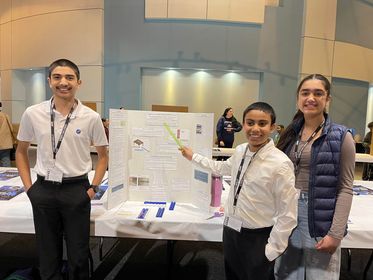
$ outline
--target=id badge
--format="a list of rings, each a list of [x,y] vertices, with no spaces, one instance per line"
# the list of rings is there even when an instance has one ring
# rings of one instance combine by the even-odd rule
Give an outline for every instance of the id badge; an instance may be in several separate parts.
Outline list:
[[[224,225],[229,227],[230,228],[238,232],[240,232],[242,227],[242,221],[237,218],[233,217],[226,217],[224,221]]]
[[[44,180],[49,181],[60,183],[62,183],[63,174],[64,173],[60,170],[54,165],[54,166],[47,169],[47,173]]]

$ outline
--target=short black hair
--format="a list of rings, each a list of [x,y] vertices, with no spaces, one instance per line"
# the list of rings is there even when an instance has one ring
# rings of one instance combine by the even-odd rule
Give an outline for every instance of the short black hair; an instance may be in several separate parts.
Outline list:
[[[262,111],[269,114],[271,117],[271,125],[275,123],[276,121],[276,115],[274,110],[272,106],[265,102],[257,102],[253,103],[246,108],[243,113],[243,124],[245,121],[245,117],[248,112],[252,110],[257,110]]]
[[[55,68],[59,66],[63,66],[72,68],[76,75],[78,80],[80,80],[80,73],[79,69],[77,65],[71,61],[67,59],[59,59],[51,63],[48,69],[48,75],[49,79],[51,76],[51,74]]]

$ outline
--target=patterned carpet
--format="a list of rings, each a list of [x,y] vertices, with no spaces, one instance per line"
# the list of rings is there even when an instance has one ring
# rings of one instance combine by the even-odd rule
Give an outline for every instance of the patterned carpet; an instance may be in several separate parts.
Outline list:
[[[186,279],[199,280],[225,280],[221,243],[207,242],[195,242],[185,241],[169,242],[161,240],[129,239],[104,238],[102,253],[106,256],[101,262],[99,252],[100,242],[99,238],[91,238],[91,249],[94,265],[93,279],[101,280],[112,279],[116,280],[121,279],[147,279],[158,280],[173,279],[182,280]],[[0,233],[0,279],[4,279],[15,270],[31,268],[37,266],[34,235],[10,234]],[[351,269],[348,271],[347,250],[343,249],[342,257],[341,280],[363,279],[363,272],[372,250],[351,249],[352,256]],[[373,280],[373,266],[368,270],[367,280]]]

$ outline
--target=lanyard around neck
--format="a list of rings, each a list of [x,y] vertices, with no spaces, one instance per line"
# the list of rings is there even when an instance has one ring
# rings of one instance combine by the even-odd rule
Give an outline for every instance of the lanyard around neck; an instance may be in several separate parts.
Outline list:
[[[72,106],[68,115],[67,116],[65,123],[63,127],[56,147],[55,138],[55,130],[54,125],[55,115],[54,110],[55,106],[53,98],[51,101],[50,111],[51,129],[51,139],[53,155],[53,159],[56,159],[56,155],[60,147],[65,134],[66,130],[71,118],[73,112],[75,108],[75,100],[73,105],[74,106]]]
[[[235,196],[234,194],[234,199],[233,206],[235,207],[237,204],[238,199],[240,192],[241,191],[244,179],[244,176],[242,176],[241,180],[239,180],[241,175],[247,151],[248,151],[249,145],[250,144],[248,144],[242,157],[237,173],[235,181],[234,190]],[[256,155],[260,150],[263,147],[267,144],[267,142],[260,146],[259,149],[252,155],[244,173],[245,174],[253,160]]]
[[[324,126],[325,120],[315,129],[315,130],[310,136],[307,140],[305,144],[301,147],[299,151],[298,152],[301,136],[303,131],[303,127],[302,129],[298,135],[294,150],[295,160],[294,166],[295,170],[295,174],[299,173],[298,172],[300,160],[303,152],[305,148],[314,138],[317,134],[322,128]]]

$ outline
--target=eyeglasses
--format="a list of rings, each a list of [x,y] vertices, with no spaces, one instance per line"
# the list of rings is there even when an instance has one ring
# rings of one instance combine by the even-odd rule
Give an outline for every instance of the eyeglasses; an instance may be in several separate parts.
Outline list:
[[[305,97],[309,97],[311,93],[312,93],[314,97],[319,98],[320,98],[327,95],[327,92],[323,90],[319,89],[312,90],[310,89],[304,89],[299,92],[299,94],[300,96]]]

